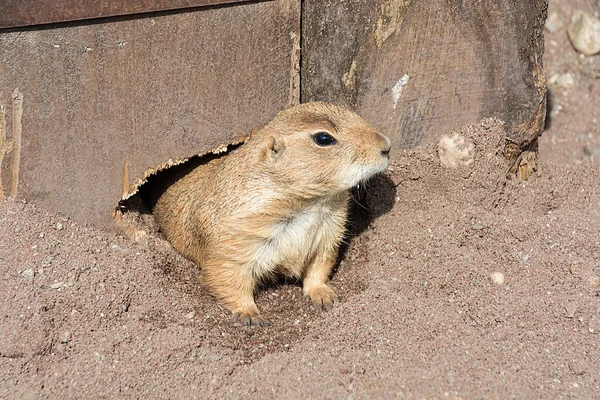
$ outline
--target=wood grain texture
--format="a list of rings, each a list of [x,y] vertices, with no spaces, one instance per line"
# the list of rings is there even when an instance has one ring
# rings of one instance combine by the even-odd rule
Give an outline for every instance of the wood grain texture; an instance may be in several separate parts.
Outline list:
[[[0,22],[0,29],[73,21],[128,15],[188,8],[212,6],[235,3],[239,3],[250,0],[126,0],[96,0],[92,1],[84,0],[3,0],[1,5]]]
[[[510,136],[506,157],[513,158],[539,135],[545,118],[545,82],[542,63],[543,43],[543,25],[547,11],[547,0],[484,0],[476,2],[437,0],[426,2],[394,0],[349,0],[344,2],[307,0],[303,4],[303,28],[302,101],[325,100],[342,100],[391,137],[398,146],[410,147],[437,139],[440,135],[487,117],[499,117],[507,123]],[[401,80],[406,74],[408,82],[403,87]]]
[[[258,2],[185,13],[152,15],[148,17],[85,25],[77,24],[30,31],[0,33],[0,104],[5,106],[7,141],[13,138],[12,94],[16,87],[23,96],[23,103],[19,195],[51,211],[70,215],[77,220],[105,227],[112,225],[112,212],[122,194],[124,163],[128,160],[129,182],[141,176],[144,171],[172,158],[185,157],[210,150],[265,123],[290,103],[290,80],[298,70],[292,71],[291,53],[297,44],[289,34],[299,35],[299,3],[288,0]],[[13,152],[9,152],[2,163],[3,183],[9,182]]]

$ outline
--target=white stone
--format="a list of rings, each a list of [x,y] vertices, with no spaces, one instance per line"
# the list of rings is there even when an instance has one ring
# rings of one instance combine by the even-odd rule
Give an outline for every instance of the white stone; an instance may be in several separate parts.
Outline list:
[[[559,74],[555,82],[557,86],[565,88],[571,88],[574,86],[575,82],[575,77],[574,73],[570,72],[566,72],[568,73]]]
[[[195,317],[195,313],[196,312],[192,311],[190,312],[186,314],[185,313],[185,318],[190,320],[194,318]]]
[[[580,10],[576,10],[573,14],[568,29],[568,35],[574,47],[583,54],[590,56],[600,52],[600,20],[591,15]]]
[[[456,133],[449,135],[445,135],[441,137],[438,143],[438,154],[442,166],[449,168],[455,168],[459,166],[467,166],[473,163],[475,154],[475,147],[472,141]]]
[[[34,276],[34,272],[32,268],[29,268],[21,272],[21,275],[24,277],[29,278],[33,278]]]
[[[501,285],[505,283],[505,277],[503,273],[499,272],[493,272],[491,275],[491,279],[492,279],[494,283]]]
[[[564,21],[562,20],[557,12],[551,12],[546,20],[545,24],[545,28],[550,32],[555,32],[563,28],[565,25]]]
[[[54,289],[59,289],[64,286],[65,282],[61,282],[63,281],[59,282],[58,282],[48,285],[49,288]]]

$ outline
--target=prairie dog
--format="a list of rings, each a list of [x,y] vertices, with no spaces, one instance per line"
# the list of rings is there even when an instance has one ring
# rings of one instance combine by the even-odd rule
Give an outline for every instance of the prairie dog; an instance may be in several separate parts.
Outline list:
[[[309,297],[316,309],[329,310],[338,299],[328,283],[329,276],[336,260],[339,246],[344,234],[351,188],[385,169],[389,161],[390,140],[352,111],[334,104],[317,102],[303,104],[282,111],[264,127],[252,133],[247,142],[227,155],[199,166],[169,187],[158,199],[153,212],[162,232],[175,249],[201,267],[201,282],[232,312],[235,320],[247,325],[263,326],[269,323],[260,313],[253,299],[259,281],[280,274],[302,279],[304,295]]]

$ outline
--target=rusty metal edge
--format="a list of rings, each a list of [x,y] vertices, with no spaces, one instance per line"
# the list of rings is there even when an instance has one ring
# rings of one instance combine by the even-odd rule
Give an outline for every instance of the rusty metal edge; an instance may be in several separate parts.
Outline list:
[[[8,0],[2,2],[0,16],[0,29],[17,28],[38,25],[112,17],[132,15],[154,12],[213,6],[249,2],[255,0],[148,0],[143,2],[126,0],[101,0],[92,2],[85,0],[57,0],[49,2],[42,0]]]
[[[149,168],[145,170],[142,176],[138,178],[130,185],[125,184],[127,179],[128,159],[125,160],[124,189],[120,202],[127,200],[138,193],[140,189],[148,180],[151,177],[166,169],[182,164],[188,161],[193,157],[202,157],[210,155],[220,155],[229,152],[232,148],[244,143],[249,139],[250,135],[237,138],[226,144],[221,144],[212,150],[187,157],[177,158],[171,158],[153,168]],[[125,189],[126,185],[130,187],[127,191]]]

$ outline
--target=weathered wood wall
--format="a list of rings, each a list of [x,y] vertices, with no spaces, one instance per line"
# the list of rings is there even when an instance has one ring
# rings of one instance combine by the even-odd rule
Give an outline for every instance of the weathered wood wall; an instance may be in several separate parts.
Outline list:
[[[121,196],[125,159],[129,164],[129,181],[141,177],[146,168],[153,167],[171,158],[187,156],[214,148],[265,123],[278,111],[299,100],[298,61],[300,18],[299,2],[295,0],[277,0],[203,9],[182,13],[161,13],[142,18],[120,18],[92,23],[64,24],[21,31],[0,32],[0,105],[5,106],[6,140],[21,138],[20,149],[14,148],[2,159],[2,194],[23,197],[53,211],[70,215],[76,219],[106,227],[112,224],[112,212]],[[22,118],[14,118],[19,108],[22,101]],[[12,100],[17,93],[20,100]]]
[[[342,100],[354,107],[373,124],[393,137],[396,145],[415,146],[485,117],[496,116],[508,123],[513,144],[508,148],[509,157],[536,138],[544,121],[545,105],[545,80],[542,73],[543,27],[547,12],[547,0],[484,0],[480,1],[434,0],[425,2],[405,0],[305,0],[303,4],[302,101],[325,100]]]
[[[137,15],[145,13],[215,5],[231,3],[238,3],[251,0],[146,0],[142,2],[127,0],[54,0],[50,2],[46,0],[4,0],[1,5],[0,22],[0,28],[8,28],[30,26],[37,26],[45,24],[129,15]]]
[[[167,161],[209,151],[265,123],[279,110],[299,101],[323,100],[345,102],[394,139],[395,146],[414,146],[489,116],[503,118],[510,130],[506,157],[513,159],[538,136],[545,117],[545,84],[541,59],[547,0],[483,0],[475,2],[452,0],[411,1],[407,0],[303,0],[293,0],[277,0],[128,17],[0,31],[0,195],[18,195],[53,211],[104,227],[112,226],[112,212],[120,199],[123,185],[143,176],[145,171]]]

